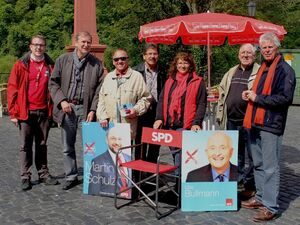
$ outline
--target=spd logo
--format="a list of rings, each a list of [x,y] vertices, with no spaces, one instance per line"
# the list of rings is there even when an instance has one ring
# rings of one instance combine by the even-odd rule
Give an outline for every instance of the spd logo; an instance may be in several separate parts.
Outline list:
[[[160,142],[171,143],[173,141],[173,137],[172,135],[168,133],[152,132],[152,141],[156,142]]]

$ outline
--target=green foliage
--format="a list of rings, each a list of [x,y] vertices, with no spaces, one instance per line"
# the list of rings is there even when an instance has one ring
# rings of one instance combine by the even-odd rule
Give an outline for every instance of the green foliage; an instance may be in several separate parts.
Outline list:
[[[4,0],[0,0],[0,56],[3,55],[10,54],[20,58],[28,49],[28,45],[32,35],[41,34],[45,36],[47,40],[47,48],[49,53],[54,59],[64,52],[65,46],[66,44],[70,43],[71,36],[73,29],[73,0]]]
[[[17,58],[15,56],[9,55],[4,56],[0,57],[0,84],[3,83],[7,83],[7,82],[11,69]]]
[[[18,20],[24,19],[26,21],[31,21],[29,20],[33,19],[33,14],[35,9],[37,5],[35,0],[18,0],[15,5],[15,10],[16,16]]]
[[[234,65],[239,64],[238,55],[239,46],[234,46],[222,45],[224,46],[214,47],[212,49],[212,53],[213,51],[212,58],[212,68],[213,74],[212,72],[211,80],[212,86],[215,85],[219,84],[222,78],[226,71]]]
[[[49,52],[53,52],[56,57],[58,56],[57,53],[59,54],[61,53],[60,49],[64,49],[64,47],[67,43],[65,41],[67,36],[63,35],[62,31],[64,27],[64,19],[62,11],[58,11],[58,10],[54,8],[54,5],[46,4],[42,7],[43,8],[39,7],[36,9],[34,17],[36,18],[34,22],[33,23],[33,33],[30,35],[34,35],[35,33],[39,33],[45,36],[47,40],[47,48],[51,51]],[[53,15],[57,15],[54,18]]]
[[[235,15],[248,16],[248,10],[247,8],[248,0],[238,0],[240,1],[232,0],[227,0],[223,1],[212,1],[213,3],[213,10],[214,12],[231,14]]]
[[[284,26],[288,33],[286,36],[284,41],[282,47],[287,49],[300,48],[300,31],[299,27],[300,19],[300,0],[296,0],[292,1],[286,1],[283,8],[284,10],[284,15],[286,15],[282,18],[283,20],[279,23]]]
[[[247,16],[247,8],[248,0],[222,0],[204,0],[200,1],[190,0],[96,0],[97,28],[101,43],[108,46],[104,55],[104,63],[109,70],[113,69],[111,55],[116,48],[123,48],[127,50],[130,58],[130,65],[135,65],[142,61],[142,52],[143,44],[137,39],[140,26],[144,24],[180,15],[184,15],[199,12],[212,11]],[[42,34],[47,38],[47,52],[54,60],[65,51],[65,46],[70,44],[73,31],[73,8],[74,0],[0,0],[0,60],[9,58],[0,62],[1,72],[9,72],[13,61],[28,51],[28,46],[31,36],[35,34]],[[279,0],[275,2],[268,0],[257,1],[256,18],[278,24],[283,25],[288,32],[282,45],[283,48],[300,48],[300,29],[298,25],[300,21],[300,0]],[[182,46],[180,38],[175,45],[161,45],[160,61],[167,71],[170,62],[178,51],[187,51],[192,53],[198,67],[197,72],[202,75],[207,75],[207,46]],[[226,45],[218,47],[212,47],[212,66],[211,79],[212,85],[218,83],[225,72],[238,62],[237,55],[238,46],[230,46]]]
[[[28,51],[28,47],[29,45],[32,28],[32,26],[25,21],[24,20],[19,23],[20,24],[15,24],[10,27],[9,33],[7,37],[7,42],[6,46],[5,51],[6,52],[12,55],[19,57],[25,52]]]
[[[5,51],[6,38],[7,38],[9,30],[9,28],[15,21],[15,13],[14,8],[13,6],[9,4],[6,4],[2,6],[4,7],[0,7],[0,46],[3,48],[0,48],[0,54]]]

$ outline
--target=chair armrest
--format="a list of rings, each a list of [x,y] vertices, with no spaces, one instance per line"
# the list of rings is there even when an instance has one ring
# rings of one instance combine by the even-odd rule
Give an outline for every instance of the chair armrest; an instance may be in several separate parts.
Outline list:
[[[124,149],[133,148],[138,147],[136,146],[140,146],[143,144],[141,143],[139,144],[131,145],[122,147],[118,149],[118,154],[124,150]]]

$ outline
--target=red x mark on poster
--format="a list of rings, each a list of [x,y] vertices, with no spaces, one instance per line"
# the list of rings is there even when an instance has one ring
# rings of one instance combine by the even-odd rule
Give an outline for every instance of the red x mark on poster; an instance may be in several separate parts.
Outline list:
[[[84,154],[86,154],[90,152],[92,155],[93,153],[93,157],[95,155],[94,148],[95,142],[93,142],[93,143],[89,145],[86,143],[85,144],[85,149]]]
[[[187,158],[185,162],[186,163],[187,163],[191,160],[192,160],[196,163],[194,164],[197,164],[197,161],[194,157],[198,150],[199,149],[195,149],[191,154],[188,150],[186,153],[188,157]]]

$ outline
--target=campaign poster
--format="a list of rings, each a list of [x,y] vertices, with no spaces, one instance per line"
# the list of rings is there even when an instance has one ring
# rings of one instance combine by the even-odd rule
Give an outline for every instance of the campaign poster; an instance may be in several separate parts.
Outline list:
[[[102,128],[98,122],[82,123],[82,135],[84,168],[83,189],[83,194],[96,195],[109,196],[113,197],[115,192],[115,183],[117,182],[119,191],[122,188],[126,188],[130,185],[128,180],[123,176],[119,175],[118,181],[116,181],[115,174],[115,167],[116,163],[131,161],[131,149],[124,149],[117,160],[115,152],[121,147],[130,146],[131,142],[130,135],[130,124],[120,123],[110,123],[108,128]],[[131,189],[122,193],[121,198],[131,198]],[[123,172],[124,172],[131,178],[131,171],[124,168]]]
[[[237,210],[237,199],[238,159],[238,131],[201,131],[197,132],[191,131],[183,131],[182,154],[182,183],[181,187],[182,205],[182,211],[230,211]]]

